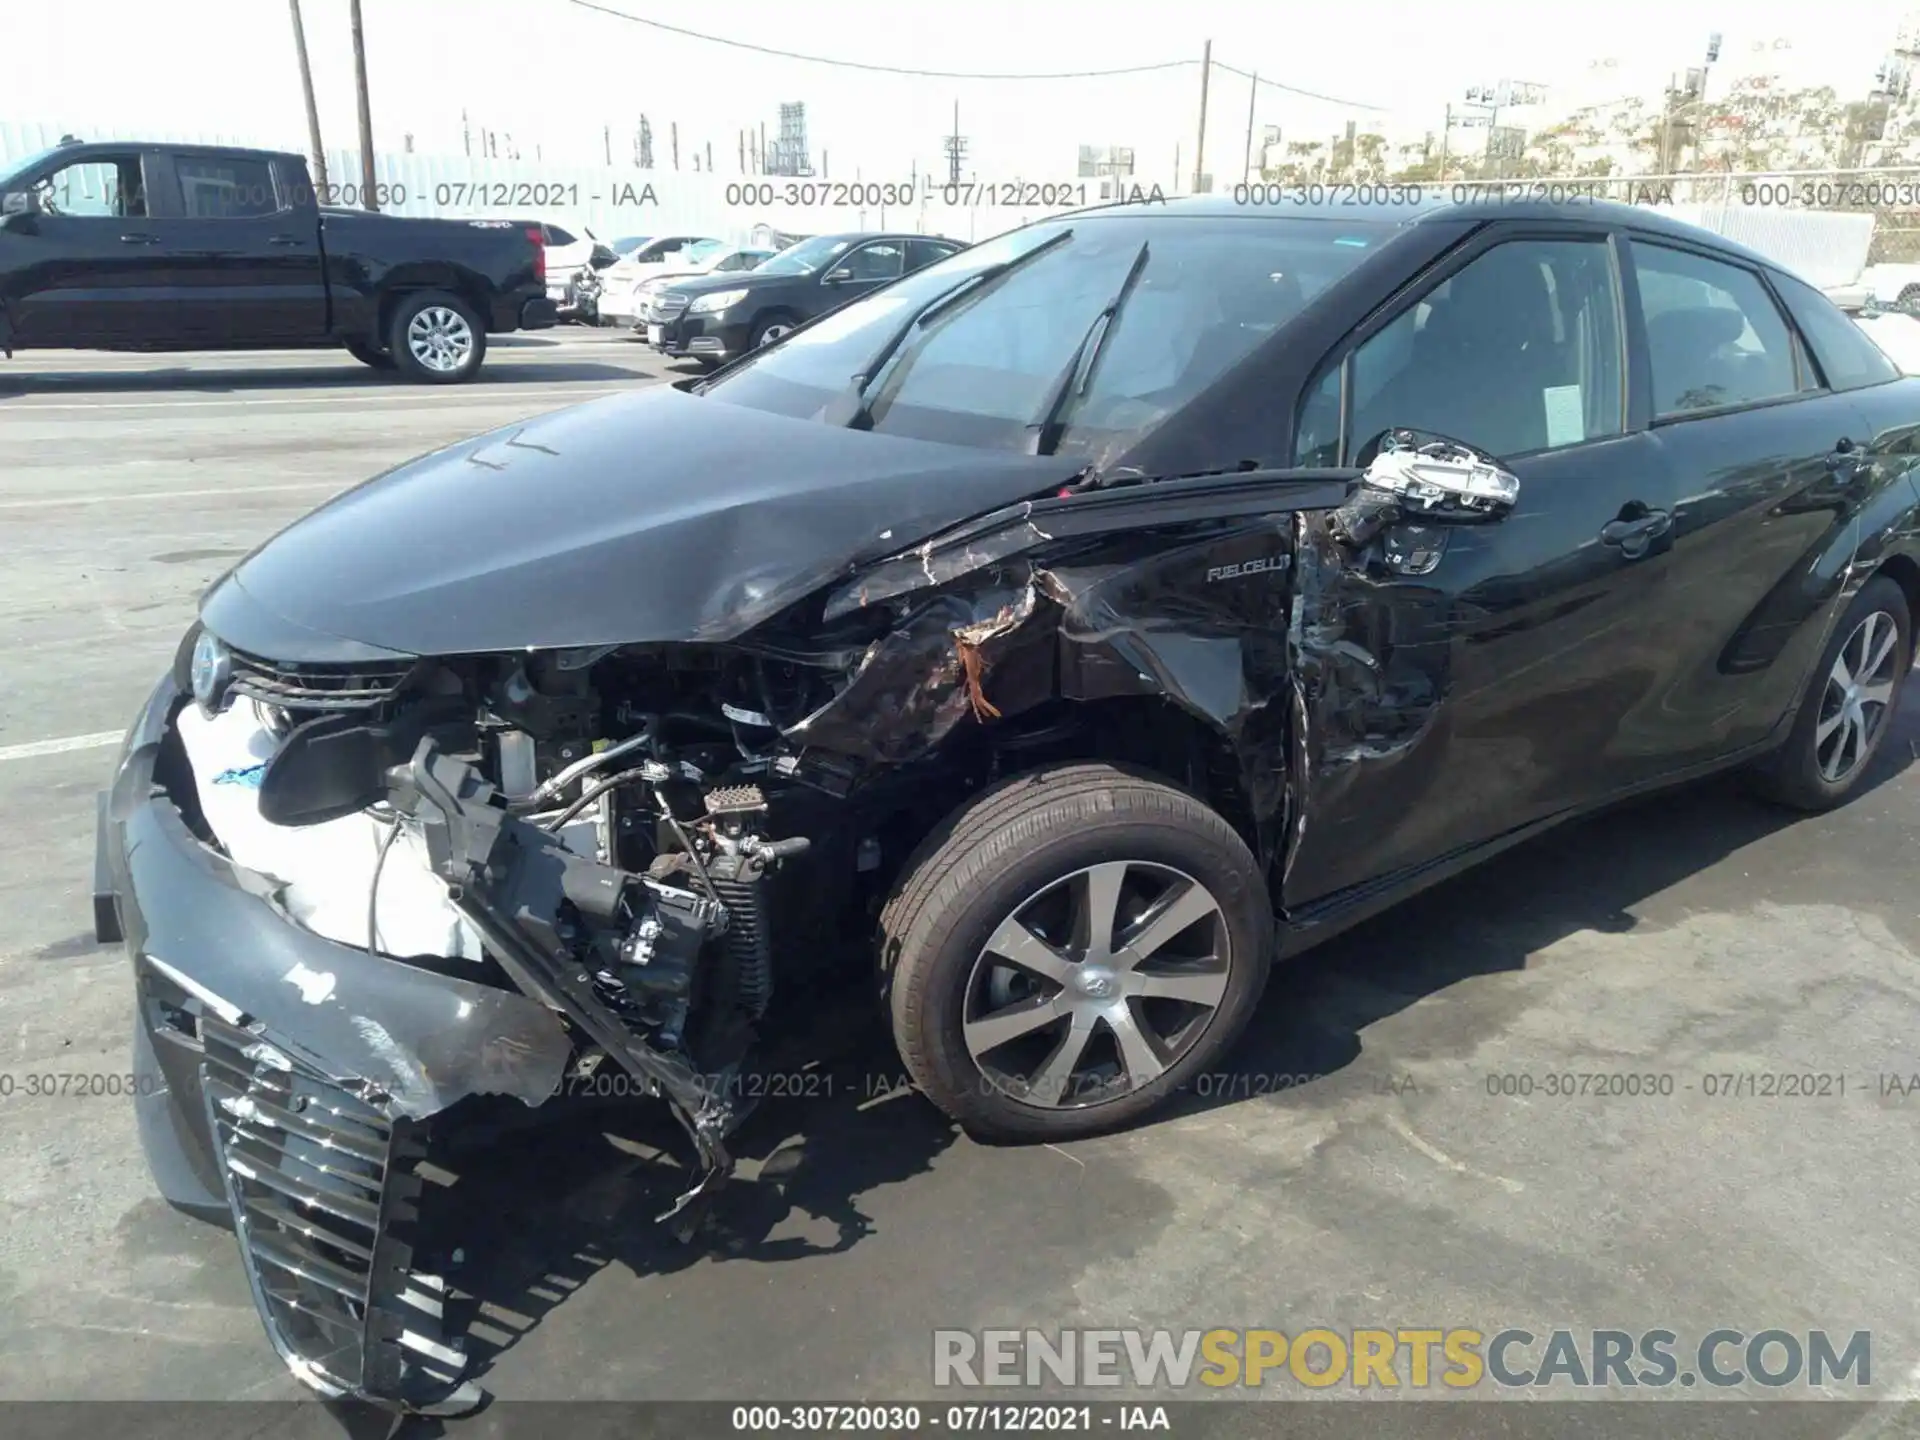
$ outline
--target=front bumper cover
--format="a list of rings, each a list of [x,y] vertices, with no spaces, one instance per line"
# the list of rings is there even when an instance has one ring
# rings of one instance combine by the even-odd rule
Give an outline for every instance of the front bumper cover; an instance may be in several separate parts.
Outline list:
[[[354,1395],[417,1410],[466,1407],[478,1395],[460,1382],[465,1359],[439,1335],[440,1281],[417,1267],[409,1236],[420,1186],[421,1122],[472,1095],[504,1094],[538,1105],[558,1089],[573,1043],[554,1011],[524,995],[336,944],[293,925],[274,904],[272,881],[233,865],[194,835],[168,790],[168,726],[182,699],[171,676],[161,681],[129,735],[100,818],[95,909],[103,939],[122,931],[136,974],[137,1125],[151,1170],[165,1197],[182,1208],[232,1224],[268,1337],[296,1375],[324,1395]]]

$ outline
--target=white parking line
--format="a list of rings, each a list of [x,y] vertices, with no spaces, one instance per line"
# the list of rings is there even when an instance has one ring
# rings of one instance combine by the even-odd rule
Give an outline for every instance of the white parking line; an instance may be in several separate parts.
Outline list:
[[[108,746],[120,742],[125,731],[111,731],[0,747],[0,762],[34,758]]]
[[[580,386],[544,391],[517,389],[465,390],[449,392],[433,392],[322,394],[299,396],[239,396],[231,398],[190,400],[165,397],[149,400],[40,402],[31,397],[16,397],[27,402],[10,405],[0,404],[0,415],[37,413],[41,411],[205,408],[281,405],[363,405],[372,401],[418,402],[427,393],[437,394],[436,404],[497,402],[526,399],[538,400],[591,398],[623,392],[631,386],[592,388]],[[636,382],[646,383],[648,377],[634,376]]]
[[[327,480],[274,485],[222,487],[113,493],[74,496],[52,495],[35,499],[0,501],[0,510],[34,509],[76,505],[113,504],[134,501],[240,496],[252,494],[341,489],[346,482]]]

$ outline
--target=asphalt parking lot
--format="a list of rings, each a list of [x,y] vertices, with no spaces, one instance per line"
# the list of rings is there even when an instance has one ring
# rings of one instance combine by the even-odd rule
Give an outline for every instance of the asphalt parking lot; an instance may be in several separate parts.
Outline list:
[[[504,1398],[889,1398],[931,1394],[934,1328],[1474,1327],[1873,1332],[1871,1399],[1920,1394],[1920,1087],[1920,883],[1920,706],[1912,689],[1869,792],[1833,816],[1795,821],[1717,781],[1596,819],[1496,861],[1281,969],[1230,1072],[1145,1129],[1072,1146],[1005,1150],[969,1143],[915,1095],[879,1093],[893,1067],[862,1014],[834,1037],[819,1094],[764,1106],[740,1137],[747,1163],[703,1247],[679,1249],[650,1221],[676,1187],[675,1134],[658,1114],[620,1114],[555,1135],[507,1138],[462,1170],[463,1286],[482,1307],[471,1341],[485,1386]],[[403,385],[336,355],[17,357],[0,371],[0,1038],[0,1330],[0,1398],[263,1399],[302,1394],[264,1341],[229,1234],[170,1212],[151,1192],[124,1097],[27,1094],[28,1075],[125,1074],[131,1009],[125,958],[88,933],[93,801],[118,736],[188,623],[199,590],[239,555],[317,502],[387,466],[480,429],[678,373],[619,336],[560,331],[497,347],[474,385],[441,390]],[[1669,1094],[1545,1096],[1545,1076],[1669,1076]],[[1844,1076],[1844,1093],[1773,1099],[1708,1076]],[[1665,1433],[1761,1435],[1746,1405],[1695,1406]],[[1796,1434],[1914,1433],[1837,1405]],[[753,1163],[797,1140],[799,1168],[778,1185]]]

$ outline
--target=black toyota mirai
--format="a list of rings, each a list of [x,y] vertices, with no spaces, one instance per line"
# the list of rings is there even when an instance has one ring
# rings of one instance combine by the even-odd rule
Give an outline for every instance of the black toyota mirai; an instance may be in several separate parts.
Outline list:
[[[690,1236],[732,1167],[727,1148],[770,1037],[834,980],[870,972],[906,1069],[927,1100],[982,1138],[1060,1140],[1135,1121],[1222,1059],[1248,1022],[1273,962],[1550,826],[1631,795],[1736,765],[1784,805],[1819,811],[1859,789],[1890,726],[1920,604],[1920,391],[1815,289],[1765,259],[1647,209],[1595,204],[1252,209],[1204,200],[1078,212],[1031,225],[924,268],[706,377],[602,399],[457,443],[353,488],[265,543],[218,582],[128,737],[100,811],[95,924],[130,950],[138,999],[139,1132],[164,1195],[233,1225],[268,1334],[298,1376],[320,1390],[420,1408],[464,1393],[414,1204],[424,1146],[474,1106],[562,1108],[580,1077],[606,1077],[672,1108],[697,1159],[672,1224]]]

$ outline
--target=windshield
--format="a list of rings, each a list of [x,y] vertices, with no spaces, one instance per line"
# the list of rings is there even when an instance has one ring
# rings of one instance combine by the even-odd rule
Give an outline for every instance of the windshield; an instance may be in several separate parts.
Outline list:
[[[845,415],[848,389],[914,314],[971,277],[1056,240],[1030,263],[986,279],[906,336],[866,404],[875,431],[996,448],[1023,448],[1033,440],[1069,366],[1104,310],[1121,302],[1099,339],[1097,357],[1059,411],[1058,453],[1085,453],[1134,438],[1188,402],[1385,240],[1393,225],[1302,218],[1184,217],[1082,217],[1033,224],[961,252],[822,319],[711,381],[704,392],[719,400],[816,420]]]
[[[57,158],[67,147],[53,147],[30,155],[0,170],[0,191],[9,191],[21,188],[21,178],[35,172],[45,164]]]
[[[692,263],[703,263],[724,253],[727,248],[722,241],[715,240],[703,240],[687,244],[679,258]]]
[[[854,244],[854,237],[816,237],[798,243],[777,254],[758,267],[759,273],[793,275],[801,275],[813,273]]]
[[[616,254],[625,256],[647,244],[652,237],[642,236],[621,237],[612,242],[612,247]]]

